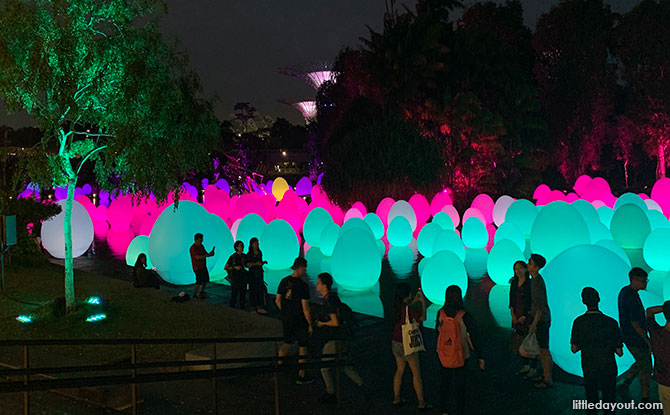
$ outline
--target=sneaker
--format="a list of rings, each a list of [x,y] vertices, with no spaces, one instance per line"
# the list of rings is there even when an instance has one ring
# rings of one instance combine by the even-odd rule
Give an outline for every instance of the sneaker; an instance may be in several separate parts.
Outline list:
[[[298,376],[296,380],[296,384],[301,385],[306,384],[310,384],[314,382],[314,379],[308,375],[304,375],[306,376]]]
[[[320,403],[329,404],[336,404],[337,402],[337,398],[335,394],[333,394],[326,393],[317,399]]]

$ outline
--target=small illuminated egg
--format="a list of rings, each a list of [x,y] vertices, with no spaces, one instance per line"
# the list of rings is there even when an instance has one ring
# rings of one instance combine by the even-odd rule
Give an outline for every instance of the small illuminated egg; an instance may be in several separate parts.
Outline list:
[[[578,200],[579,200],[579,196],[576,193],[572,192],[570,193],[568,193],[565,197],[565,202],[570,203],[572,203]]]
[[[645,261],[652,269],[662,271],[670,271],[670,255],[668,254],[670,251],[670,229],[664,228],[660,228],[652,231],[647,237],[643,247],[643,256]]]
[[[300,196],[312,195],[311,194],[312,184],[311,180],[307,177],[303,176],[296,184],[295,189],[296,194]]]
[[[367,211],[367,209],[363,203],[359,201],[357,201],[352,204],[351,208],[357,209],[364,217],[368,212]]]
[[[415,258],[414,253],[410,247],[404,246],[392,246],[389,250],[388,255],[388,259],[390,267],[397,277],[405,278],[409,276],[411,273]]]
[[[153,266],[150,261],[149,256],[149,238],[144,235],[138,235],[131,241],[127,249],[125,257],[127,266],[134,266],[140,253],[144,253],[147,257],[147,268],[152,268]]]
[[[592,243],[603,240],[613,240],[612,234],[606,226],[599,221],[595,222],[587,222],[587,226],[589,230],[590,239]]]
[[[299,255],[300,251],[299,242],[293,229],[289,223],[280,219],[275,219],[267,225],[263,231],[259,241],[262,248],[263,255],[263,259],[267,261],[266,268],[278,270],[290,268],[295,258]]]
[[[412,207],[408,202],[403,200],[398,200],[400,201],[395,202],[389,211],[387,220],[388,220],[389,227],[394,218],[401,216],[405,218],[409,222],[412,232],[416,229],[417,225],[417,218],[415,213]]]
[[[412,240],[412,228],[410,222],[403,216],[396,216],[390,221],[387,232],[387,238],[390,244],[394,246],[407,246]]]
[[[93,222],[89,214],[83,205],[77,201],[73,201],[72,208],[71,224],[72,232],[72,254],[74,258],[78,257],[85,253],[93,241],[94,233]],[[41,236],[43,246],[53,257],[61,259],[65,258],[64,227],[64,213],[66,201],[62,199],[56,203],[61,206],[61,212],[42,223]]]
[[[251,213],[243,217],[238,226],[235,239],[241,241],[245,244],[245,250],[248,249],[248,245],[251,238],[255,237],[260,239],[260,238],[267,226],[263,218],[256,214]],[[266,248],[261,248],[264,253]]]
[[[600,222],[600,218],[598,213],[595,207],[590,202],[583,200],[578,200],[569,204],[574,207],[579,212],[582,217],[587,223],[592,222]]]
[[[492,213],[493,220],[496,226],[500,227],[505,221],[506,213],[508,209],[515,200],[515,199],[507,195],[503,195],[496,200]]]
[[[215,183],[214,185],[221,190],[222,190],[229,194],[230,192],[230,186],[226,180],[224,179],[218,179]]]
[[[632,193],[623,193],[617,200],[614,206],[615,211],[620,207],[626,204],[632,204],[636,205],[642,209],[647,211],[647,206],[643,199],[639,195]]]
[[[651,226],[646,213],[638,206],[634,204],[625,204],[615,210],[610,227],[611,233],[615,241],[624,249],[642,249],[645,241],[651,230]]]
[[[319,242],[319,247],[322,253],[327,256],[331,256],[340,233],[340,228],[337,224],[333,223],[328,223],[323,229]]]
[[[425,257],[431,257],[433,253],[433,248],[434,242],[438,235],[443,230],[441,226],[432,222],[425,225],[420,232],[417,239],[417,246],[419,253]]]
[[[548,185],[544,184],[540,184],[535,190],[532,198],[537,201],[548,197],[551,192],[551,188]]]
[[[484,217],[484,223],[489,224],[493,222],[493,211],[495,204],[493,200],[489,195],[485,194],[478,194],[474,199],[472,203],[472,207],[477,209],[481,212]]]
[[[557,201],[545,206],[538,214],[533,224],[531,232],[530,243],[531,250],[535,253],[543,255],[546,259],[548,263],[561,252],[573,246],[584,244],[589,244],[591,240],[588,228],[584,220],[577,210],[571,205],[565,202]]]
[[[603,247],[611,251],[621,258],[628,266],[632,266],[630,259],[626,253],[614,240],[610,239],[603,239],[605,240],[600,240],[595,243],[595,245]]]
[[[363,219],[364,215],[357,209],[355,208],[351,208],[345,213],[344,220],[345,224],[349,219],[354,218],[358,218]]]
[[[372,231],[375,238],[379,240],[383,237],[385,233],[384,224],[376,213],[367,213],[364,218],[364,220],[368,225]]]
[[[509,281],[514,275],[514,263],[517,261],[524,261],[525,259],[522,250],[513,242],[509,240],[501,240],[494,245],[489,254],[487,262],[487,272],[492,281],[500,285],[509,285]]]
[[[670,223],[666,217],[664,216],[662,212],[655,210],[647,210],[646,212],[649,220],[652,231],[659,228],[670,228]]]
[[[517,245],[521,251],[525,250],[526,244],[526,240],[521,232],[518,227],[514,224],[510,222],[505,222],[498,228],[495,234],[494,239],[494,245],[500,241],[506,239],[511,241]]]
[[[438,225],[444,230],[455,230],[454,223],[451,218],[446,212],[440,211],[432,219],[431,223]]]
[[[431,215],[430,209],[430,205],[424,195],[416,193],[410,198],[408,202],[412,207],[416,215],[417,223],[422,224],[427,222]]]
[[[424,258],[419,261],[417,268],[417,269],[419,276],[422,276],[423,272],[424,269],[429,260],[429,258]]]
[[[573,187],[575,191],[579,196],[583,196],[589,184],[592,180],[591,176],[586,175],[582,175],[577,178]]]
[[[596,177],[591,180],[587,185],[583,195],[580,196],[591,203],[595,200],[601,200],[607,203],[607,199],[610,199],[611,194],[611,190],[608,182],[604,179],[600,177]]]
[[[611,225],[612,218],[614,213],[613,209],[607,206],[603,206],[596,209],[599,216],[601,223],[603,223],[609,229]]]
[[[488,243],[489,235],[485,225],[481,220],[476,217],[471,217],[464,221],[462,232],[462,238],[464,245],[468,248],[478,249],[485,248]]]
[[[440,212],[444,206],[451,205],[453,204],[452,198],[450,197],[448,192],[446,191],[441,191],[435,194],[431,200],[430,205],[431,215],[434,216]]]
[[[339,236],[343,235],[347,231],[354,228],[358,228],[363,230],[367,232],[374,237],[374,235],[369,225],[363,219],[359,218],[352,218],[343,224],[339,233]]]
[[[434,304],[444,305],[445,293],[446,289],[451,285],[456,285],[460,287],[463,295],[467,293],[468,282],[467,273],[462,260],[455,254],[449,251],[442,251],[434,254],[428,261],[421,275],[421,287],[426,297]]]
[[[380,219],[381,219],[383,223],[385,228],[388,226],[388,218],[389,212],[391,208],[394,204],[395,200],[387,197],[381,200],[378,205],[375,212]]]
[[[371,234],[361,229],[351,229],[340,237],[335,246],[331,259],[331,269],[333,278],[339,287],[346,290],[355,291],[362,291],[367,290],[374,286],[378,281],[381,274],[382,262],[378,252],[377,244]]]
[[[275,179],[272,185],[272,192],[273,196],[278,200],[276,201],[281,201],[283,197],[285,192],[289,189],[289,186],[285,179],[281,177],[277,177],[279,178]]]
[[[651,199],[645,199],[644,201],[646,206],[648,210],[654,210],[658,211],[662,213],[662,209],[659,204],[655,201]]]
[[[538,214],[538,209],[533,203],[525,199],[520,199],[513,202],[508,209],[505,216],[505,221],[508,221],[518,226],[525,238],[530,238],[531,230],[536,217]]]
[[[334,222],[329,212],[323,208],[319,207],[312,210],[305,219],[303,227],[303,234],[306,242],[313,247],[318,247],[321,234],[326,225]]]
[[[460,224],[460,216],[457,210],[454,206],[450,205],[448,205],[443,207],[442,212],[446,213],[450,218],[451,219],[454,226],[454,227],[458,227]]]
[[[449,251],[457,255],[463,263],[466,257],[465,252],[465,247],[462,240],[455,231],[449,230],[442,230],[435,239],[433,246],[433,256],[439,252],[444,250]]]
[[[462,219],[463,225],[470,217],[474,217],[478,219],[483,223],[485,224],[486,220],[484,216],[479,209],[472,207],[467,209],[466,210],[463,215]]]

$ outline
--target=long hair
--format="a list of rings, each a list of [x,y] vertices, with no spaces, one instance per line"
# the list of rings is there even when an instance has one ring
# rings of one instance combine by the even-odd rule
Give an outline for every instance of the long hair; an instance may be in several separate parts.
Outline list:
[[[254,242],[258,243],[259,241],[257,237],[252,237],[249,242],[248,251],[249,254],[253,253],[253,246]],[[259,253],[260,252],[260,248],[258,248]]]
[[[517,265],[519,264],[523,267],[525,271],[525,275],[528,280],[529,276],[529,271],[528,271],[526,262],[521,260],[519,260],[514,263],[513,268],[513,275],[511,279],[510,280],[510,285],[517,277],[515,270]]]
[[[134,269],[135,271],[140,267],[144,269],[146,266],[146,261],[142,261],[143,258],[146,259],[146,254],[144,253],[140,253],[138,256],[134,265]]]
[[[461,310],[465,309],[462,296],[462,292],[459,286],[455,285],[451,285],[446,289],[445,294],[445,299],[443,307],[441,308],[448,317],[453,317]]]
[[[397,319],[401,311],[405,306],[405,299],[410,296],[411,288],[409,284],[405,282],[401,282],[396,285],[395,289],[394,298],[394,315],[396,319]]]

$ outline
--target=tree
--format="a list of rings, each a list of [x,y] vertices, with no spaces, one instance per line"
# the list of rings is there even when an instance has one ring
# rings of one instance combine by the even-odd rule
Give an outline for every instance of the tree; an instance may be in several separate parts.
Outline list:
[[[198,77],[189,69],[187,56],[164,42],[158,29],[159,19],[165,8],[155,0],[4,0],[0,6],[0,96],[12,111],[24,109],[37,121],[45,135],[25,164],[28,173],[44,188],[68,185],[64,215],[65,253],[65,296],[68,311],[75,305],[71,218],[75,187],[83,165],[90,160],[95,162],[95,172],[99,185],[110,190],[114,188],[145,196],[152,192],[160,199],[166,199],[170,191],[179,189],[182,177],[209,161],[208,150],[219,132],[211,104],[196,97],[201,89]],[[47,151],[51,142],[57,145],[56,153]]]

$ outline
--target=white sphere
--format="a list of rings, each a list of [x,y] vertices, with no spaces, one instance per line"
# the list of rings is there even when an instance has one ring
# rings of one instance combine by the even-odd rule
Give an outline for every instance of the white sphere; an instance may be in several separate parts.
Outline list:
[[[408,202],[403,200],[399,200],[393,204],[388,214],[387,223],[390,224],[395,217],[400,216],[405,217],[409,223],[413,232],[417,226],[417,218],[413,208]]]
[[[73,200],[71,219],[73,258],[79,257],[87,251],[93,240],[94,234],[93,223],[89,214],[82,204]],[[64,228],[65,200],[61,200],[56,203],[61,206],[62,210],[59,214],[42,223],[41,236],[43,246],[53,257],[61,259],[65,258]]]
[[[493,212],[493,219],[496,226],[501,226],[505,221],[506,212],[511,205],[515,199],[507,195],[503,195],[497,199],[494,205]]]

